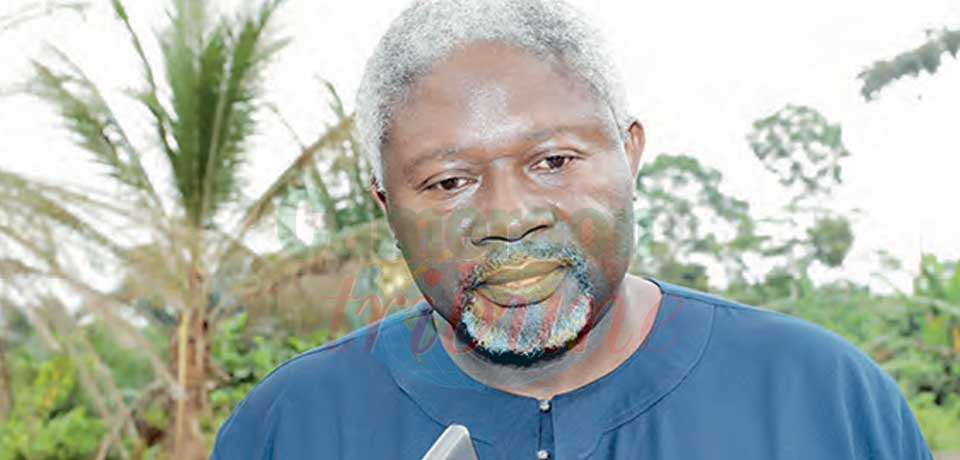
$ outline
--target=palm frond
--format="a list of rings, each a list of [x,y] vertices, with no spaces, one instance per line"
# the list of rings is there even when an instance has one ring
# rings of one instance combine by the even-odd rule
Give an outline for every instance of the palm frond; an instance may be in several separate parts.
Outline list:
[[[286,42],[267,38],[267,26],[276,9],[282,2],[274,0],[265,3],[257,13],[239,21],[239,25],[225,21],[208,28],[206,21],[197,19],[194,15],[206,16],[196,11],[200,2],[179,2],[171,14],[172,26],[161,42],[171,91],[173,114],[171,132],[176,144],[174,155],[171,159],[178,191],[184,208],[191,222],[197,226],[205,226],[224,202],[234,197],[238,166],[243,162],[245,142],[254,132],[254,116],[262,90],[259,84],[260,69]]]
[[[382,244],[392,239],[386,223],[382,218],[346,228],[333,235],[329,242],[321,246],[300,248],[285,251],[263,258],[264,264],[248,278],[247,283],[238,290],[240,298],[248,298],[262,292],[275,290],[275,286],[282,284],[293,278],[301,276],[305,273],[325,273],[336,267],[338,261],[358,260],[362,261],[374,258]]]
[[[359,145],[353,135],[349,136],[341,147],[341,151],[337,161],[333,165],[331,172],[342,172],[347,175],[349,184],[349,198],[352,202],[352,207],[360,210],[371,218],[377,218],[381,216],[379,209],[372,200],[368,191],[370,177],[364,177],[363,171],[369,170],[365,157],[361,154]],[[321,79],[323,84],[331,98],[330,108],[339,119],[343,119],[347,117],[343,102],[339,94],[333,84],[327,80]],[[356,223],[354,222],[340,222],[336,218],[338,226]],[[335,209],[331,207],[327,209]]]
[[[94,160],[106,166],[110,176],[145,196],[145,204],[160,206],[159,197],[140,161],[140,157],[100,91],[74,61],[56,47],[49,46],[55,61],[49,65],[36,60],[32,60],[35,76],[26,89],[29,93],[51,104],[59,112],[60,120],[75,137],[75,142],[84,150],[94,155]]]
[[[69,10],[82,15],[90,5],[88,2],[78,1],[48,1],[44,2],[35,2],[27,4],[15,11],[0,16],[0,32],[9,31],[32,20],[51,15],[56,12],[63,10]]]
[[[17,259],[0,259],[0,273],[5,279],[12,280],[16,278],[30,278],[33,282],[48,283],[56,280],[88,300],[85,304],[107,322],[115,332],[134,341],[150,362],[155,372],[166,380],[171,387],[176,387],[176,381],[157,352],[153,350],[153,345],[127,320],[120,317],[115,310],[129,308],[133,300],[119,295],[101,291],[76,277],[57,269],[45,270],[30,266]]]
[[[151,346],[127,320],[123,312],[134,313],[133,305],[145,294],[140,290],[120,290],[107,293],[82,277],[90,271],[69,260],[70,252],[64,248],[79,249],[87,247],[102,250],[95,257],[113,256],[117,266],[140,277],[159,278],[158,270],[175,270],[176,264],[160,263],[153,259],[139,260],[139,253],[131,251],[69,209],[43,195],[43,188],[36,187],[40,190],[26,189],[14,200],[0,200],[0,217],[4,223],[0,227],[0,243],[13,242],[17,250],[10,252],[11,256],[0,259],[0,276],[11,289],[28,296],[45,286],[58,285],[74,294],[91,300],[87,305],[117,331],[137,341],[159,375],[168,377],[168,382],[173,382],[160,356],[151,350]],[[176,290],[170,289],[167,296],[176,296]],[[10,188],[0,187],[0,193]]]
[[[0,312],[11,311],[15,311],[23,316],[31,327],[39,336],[42,342],[46,347],[55,352],[60,353],[63,349],[57,337],[51,329],[51,325],[46,320],[42,318],[31,308],[26,307],[23,303],[21,299],[14,300],[10,295],[12,291],[7,290],[0,293]]]
[[[226,75],[222,75],[224,80],[217,96],[216,111],[213,115],[212,131],[205,166],[202,210],[204,214],[213,213],[220,203],[231,197],[228,192],[234,190],[235,172],[242,157],[245,142],[255,131],[254,115],[257,109],[257,102],[262,89],[259,83],[261,71],[270,58],[287,44],[287,40],[277,40],[267,37],[266,30],[270,20],[282,1],[275,0],[264,3],[256,15],[243,19],[237,32],[226,27],[227,41],[231,54],[225,64]]]
[[[181,204],[185,213],[193,221],[199,220],[199,207],[196,203],[199,196],[200,179],[198,162],[201,150],[200,141],[201,133],[199,128],[201,104],[198,96],[199,88],[199,54],[198,45],[202,40],[205,30],[195,30],[205,24],[195,18],[191,18],[183,1],[177,1],[175,9],[169,13],[171,26],[161,40],[167,82],[171,91],[172,120],[171,135],[176,144],[168,156]]]
[[[178,247],[185,246],[187,238],[176,223],[159,218],[155,209],[139,207],[97,192],[76,187],[60,186],[26,178],[0,170],[0,245],[7,247],[11,254],[18,254],[23,261],[33,263],[40,269],[79,273],[98,273],[90,276],[112,277],[124,272],[139,283],[124,286],[124,291],[131,299],[152,294],[162,288],[167,295],[174,295],[183,287],[176,283],[183,281],[179,271],[184,265],[179,257]],[[143,244],[137,242],[148,236],[157,250],[150,252],[142,250]],[[84,253],[86,261],[95,261],[93,268],[89,263],[72,263],[67,258]]]
[[[68,231],[86,241],[87,244],[102,249],[118,258],[122,258],[126,249],[118,243],[115,234],[109,234],[98,228],[69,207],[69,201],[63,200],[63,196],[50,197],[44,193],[45,189],[38,183],[29,181],[14,174],[0,170],[0,215],[10,223],[17,222],[19,228],[9,228],[10,238],[28,246],[28,235],[48,228],[52,225]],[[94,214],[104,209],[92,209],[88,207],[85,211]],[[36,255],[43,255],[41,251]]]
[[[346,139],[350,137],[353,126],[353,117],[342,118],[336,125],[330,127],[315,141],[302,150],[295,160],[275,179],[273,183],[244,210],[235,230],[231,231],[236,239],[242,241],[250,230],[256,226],[270,211],[276,209],[276,203],[280,198],[303,180],[304,175],[309,173],[316,165],[316,158],[319,153],[341,143]],[[323,180],[315,181],[319,186],[323,184]],[[229,250],[227,245],[219,253]]]
[[[155,73],[146,55],[139,35],[132,26],[127,10],[121,0],[112,0],[112,5],[115,13],[124,25],[130,37],[133,46],[143,68],[144,76],[147,81],[147,89],[134,93],[134,98],[141,102],[151,115],[153,119],[153,126],[163,152],[169,160],[175,156],[169,137],[171,119],[170,115],[160,102],[160,91]]]

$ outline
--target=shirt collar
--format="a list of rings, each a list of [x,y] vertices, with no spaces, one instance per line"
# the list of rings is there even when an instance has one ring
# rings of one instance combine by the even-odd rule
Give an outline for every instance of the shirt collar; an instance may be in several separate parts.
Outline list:
[[[713,305],[682,295],[685,289],[651,278],[647,278],[660,287],[663,297],[650,332],[641,345],[629,358],[608,374],[580,388],[554,396],[551,406],[561,415],[554,418],[557,447],[566,452],[585,452],[591,449],[602,434],[623,424],[645,412],[672,391],[695,367],[706,346],[713,324]],[[419,304],[400,320],[403,325],[381,328],[375,350],[389,368],[396,383],[429,416],[442,425],[457,423],[467,426],[475,440],[489,444],[511,445],[510,438],[538,435],[522,431],[538,425],[532,419],[538,417],[538,400],[493,389],[474,380],[457,367],[440,343],[432,324],[429,304]],[[561,414],[576,414],[575,419]]]

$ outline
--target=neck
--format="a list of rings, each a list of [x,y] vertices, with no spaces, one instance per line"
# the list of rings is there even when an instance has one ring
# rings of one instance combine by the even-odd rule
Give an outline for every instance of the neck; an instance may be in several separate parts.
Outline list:
[[[652,282],[627,274],[611,298],[612,306],[596,320],[588,333],[584,334],[581,340],[559,357],[524,367],[514,365],[493,363],[474,351],[464,351],[467,347],[454,332],[452,326],[437,313],[433,312],[433,321],[443,346],[455,364],[468,375],[482,384],[502,391],[540,399],[548,399],[583,386],[611,372],[634,353],[649,333],[661,300],[661,290]]]

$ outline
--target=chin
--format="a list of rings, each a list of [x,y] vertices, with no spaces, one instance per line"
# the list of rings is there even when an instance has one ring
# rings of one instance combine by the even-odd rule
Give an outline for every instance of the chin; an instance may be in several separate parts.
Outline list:
[[[463,310],[457,330],[458,335],[473,347],[475,351],[493,362],[526,365],[559,356],[571,348],[588,329],[594,304],[592,297],[578,288],[575,283],[570,283],[565,293],[558,292],[541,302],[509,307],[501,306],[475,295],[470,296]]]

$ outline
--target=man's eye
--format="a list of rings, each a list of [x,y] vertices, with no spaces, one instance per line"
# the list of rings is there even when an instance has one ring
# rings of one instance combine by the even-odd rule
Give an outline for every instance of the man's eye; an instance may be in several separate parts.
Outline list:
[[[533,166],[533,170],[550,171],[555,171],[563,168],[567,166],[577,158],[570,155],[553,155],[542,159]]]
[[[426,188],[427,190],[454,191],[459,189],[469,184],[470,180],[462,177],[453,177],[436,182],[430,185]]]

